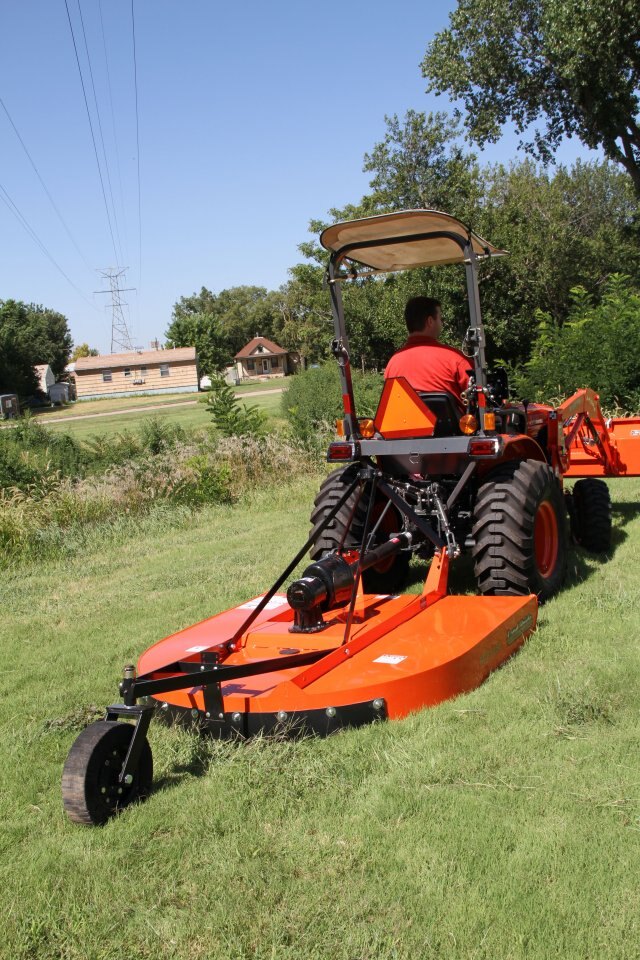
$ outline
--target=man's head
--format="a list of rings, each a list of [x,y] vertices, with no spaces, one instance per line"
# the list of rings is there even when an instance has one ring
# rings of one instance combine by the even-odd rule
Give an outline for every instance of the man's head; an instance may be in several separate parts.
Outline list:
[[[422,296],[418,296],[410,299],[407,303],[405,309],[405,320],[409,333],[421,333],[439,340],[442,330],[441,305],[437,299]]]

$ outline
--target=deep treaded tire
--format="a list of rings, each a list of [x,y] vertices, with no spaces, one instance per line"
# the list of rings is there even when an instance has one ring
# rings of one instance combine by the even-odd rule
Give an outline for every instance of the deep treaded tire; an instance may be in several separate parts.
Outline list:
[[[475,561],[475,573],[481,593],[487,595],[512,595],[537,594],[541,601],[548,599],[559,590],[564,580],[567,558],[567,537],[565,508],[560,485],[548,464],[533,460],[503,464],[480,486],[474,512],[473,535],[475,542],[472,553]]]
[[[99,825],[104,823],[119,810],[135,801],[144,799],[151,790],[153,771],[152,752],[145,738],[138,767],[129,786],[119,785],[118,778],[134,732],[134,725],[121,721],[99,721],[90,725],[82,731],[72,746],[63,769],[62,786],[63,807],[70,819],[78,824]]]
[[[410,559],[409,552],[403,552],[362,574],[364,591],[371,593],[393,593],[401,588],[406,581]],[[335,507],[356,474],[355,468],[350,464],[333,471],[323,482],[315,499],[311,519],[312,532],[318,528],[326,515]],[[309,553],[314,561],[339,547],[353,512],[357,497],[356,490],[321,535]],[[353,515],[351,526],[344,540],[344,549],[355,549],[360,548],[369,498],[366,493],[360,500]],[[402,519],[393,504],[387,512],[379,531],[380,537],[375,540],[385,540],[388,535],[402,530]],[[379,517],[387,501],[379,494],[373,509],[373,522]]]
[[[610,551],[612,534],[612,512],[610,494],[607,484],[602,480],[595,478],[586,478],[576,482],[572,492],[573,508],[571,514],[571,529],[576,542],[589,551],[595,553],[604,553]]]

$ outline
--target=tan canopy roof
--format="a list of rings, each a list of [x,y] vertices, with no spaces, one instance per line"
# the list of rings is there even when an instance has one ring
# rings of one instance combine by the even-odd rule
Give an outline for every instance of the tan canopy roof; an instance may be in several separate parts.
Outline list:
[[[425,266],[464,263],[463,251],[454,238],[441,236],[429,237],[384,244],[383,241],[392,238],[444,232],[460,237],[464,241],[471,240],[474,251],[478,257],[503,256],[506,252],[498,249],[473,232],[460,221],[445,213],[433,210],[409,210],[335,224],[324,230],[319,240],[325,248],[335,253],[352,244],[357,245],[345,254],[346,258],[382,272],[390,272]],[[359,243],[372,245],[359,247]]]

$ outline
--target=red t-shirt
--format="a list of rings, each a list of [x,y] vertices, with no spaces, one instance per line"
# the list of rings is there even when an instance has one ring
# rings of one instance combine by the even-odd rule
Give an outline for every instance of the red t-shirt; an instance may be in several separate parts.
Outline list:
[[[468,386],[469,375],[467,371],[473,368],[473,361],[466,357],[459,351],[432,338],[420,333],[409,334],[407,342],[390,359],[384,374],[385,379],[398,376],[405,377],[412,387],[419,392],[436,392],[445,391],[451,393],[462,402],[461,394]]]

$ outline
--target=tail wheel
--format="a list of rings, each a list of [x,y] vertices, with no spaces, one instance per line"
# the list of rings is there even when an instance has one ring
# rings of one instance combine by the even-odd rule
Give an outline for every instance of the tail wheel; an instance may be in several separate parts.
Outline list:
[[[561,588],[565,575],[567,558],[567,536],[563,495],[559,484],[551,468],[545,463],[531,460],[502,465],[480,488],[475,505],[473,526],[475,573],[481,593],[488,595],[521,595],[535,592],[542,601],[548,599]]]
[[[602,480],[594,478],[586,478],[576,482],[572,493],[571,530],[576,542],[589,551],[595,553],[604,553],[610,551],[612,534],[612,517],[610,493],[607,484]]]
[[[336,516],[320,535],[310,552],[310,556],[314,561],[339,548],[342,542],[344,550],[359,549],[361,545],[368,504],[367,492],[357,501],[358,493],[356,489]],[[363,573],[363,586],[365,591],[371,593],[392,593],[402,588],[406,582],[410,558],[409,552],[402,552]],[[326,516],[336,505],[354,478],[355,472],[353,466],[347,465],[332,472],[322,484],[315,500],[311,517],[312,533],[318,529]],[[392,503],[385,512],[373,545],[385,541],[390,535],[403,529],[403,519]],[[379,492],[372,510],[371,524],[376,525],[389,501]]]
[[[145,738],[137,770],[133,773],[131,783],[125,785],[118,780],[134,731],[134,726],[126,722],[110,721],[98,721],[85,728],[73,744],[64,766],[62,781],[63,804],[65,811],[72,821],[83,824],[96,825],[103,824],[117,812],[135,801],[144,799],[150,793],[153,777],[153,764],[151,750]]]

